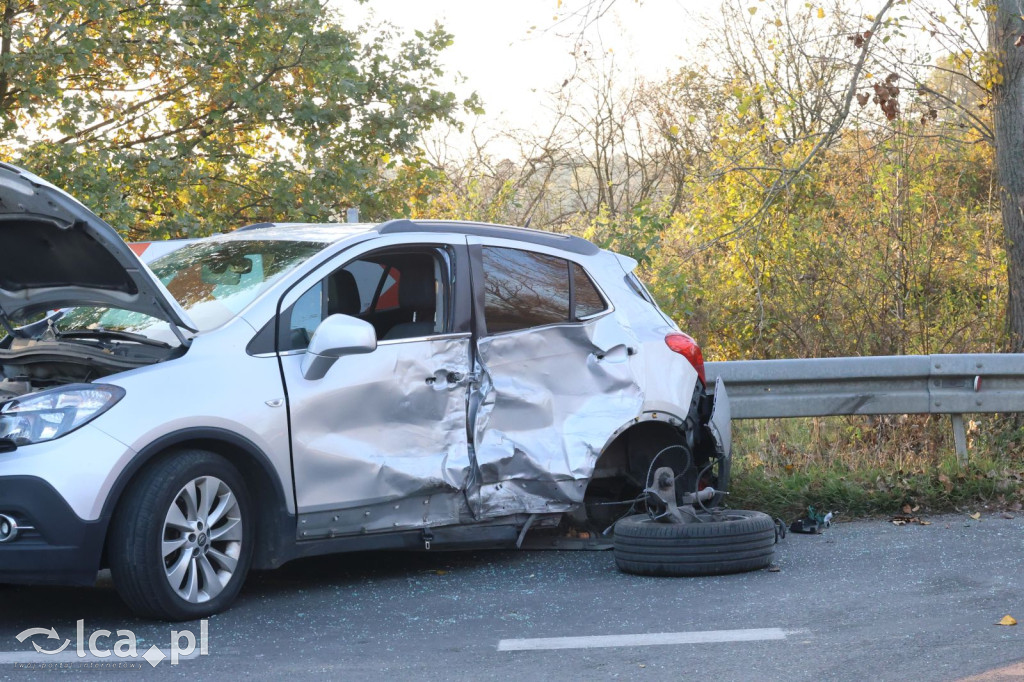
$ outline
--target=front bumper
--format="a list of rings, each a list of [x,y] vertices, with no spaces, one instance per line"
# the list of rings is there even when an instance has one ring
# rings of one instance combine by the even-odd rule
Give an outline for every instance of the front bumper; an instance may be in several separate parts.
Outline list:
[[[29,526],[33,529],[20,532],[14,540],[0,544],[0,583],[33,584],[89,585],[94,584],[100,564],[106,527],[106,520],[85,521],[77,516],[62,496],[48,483],[42,479],[30,476],[1,476],[0,481],[0,513],[16,518],[20,527]]]

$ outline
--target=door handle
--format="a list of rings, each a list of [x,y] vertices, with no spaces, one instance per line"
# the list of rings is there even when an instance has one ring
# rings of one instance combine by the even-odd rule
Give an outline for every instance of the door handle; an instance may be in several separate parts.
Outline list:
[[[477,375],[472,373],[468,374],[452,370],[440,369],[433,375],[425,378],[425,384],[438,388],[438,381],[444,380],[449,388],[465,383],[470,383],[478,380]]]
[[[610,362],[621,362],[637,353],[637,348],[630,346],[626,346],[621,344],[606,350],[599,350],[591,354],[599,361],[603,361],[607,359]]]
[[[478,375],[474,373],[465,374],[457,371],[448,371],[446,378],[449,387],[451,387],[463,384],[474,383],[479,380]]]

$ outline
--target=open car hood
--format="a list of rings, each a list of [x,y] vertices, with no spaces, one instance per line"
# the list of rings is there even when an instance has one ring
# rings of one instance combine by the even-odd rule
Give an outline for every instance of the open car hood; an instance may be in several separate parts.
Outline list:
[[[158,279],[111,227],[70,195],[37,176],[12,165],[0,163],[0,312],[9,319],[53,309],[83,305],[111,307],[143,313],[191,331],[197,330],[187,314]]]

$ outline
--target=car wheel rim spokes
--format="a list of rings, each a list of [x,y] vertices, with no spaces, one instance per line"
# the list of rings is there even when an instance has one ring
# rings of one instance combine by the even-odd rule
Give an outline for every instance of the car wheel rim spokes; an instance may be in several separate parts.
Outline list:
[[[179,598],[191,603],[206,602],[220,594],[233,577],[240,557],[243,538],[243,522],[237,498],[226,483],[216,477],[204,476],[190,481],[176,495],[165,517],[161,549],[164,568],[168,582]]]

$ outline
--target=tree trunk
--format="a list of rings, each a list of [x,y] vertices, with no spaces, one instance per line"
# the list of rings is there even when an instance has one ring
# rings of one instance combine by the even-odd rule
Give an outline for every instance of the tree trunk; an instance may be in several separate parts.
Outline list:
[[[8,95],[10,88],[8,69],[10,68],[9,60],[11,53],[11,48],[13,28],[12,24],[15,13],[14,0],[7,0],[3,5],[2,24],[0,28],[0,61],[2,65],[0,69],[0,113],[6,113]]]
[[[994,0],[997,11],[990,14],[989,29],[989,47],[1002,64],[1002,82],[993,86],[993,104],[996,157],[1002,221],[1006,248],[1009,291],[1006,314],[1010,351],[1024,352],[1024,46],[1019,47],[1014,44],[1024,33],[1024,27],[1017,0]]]

